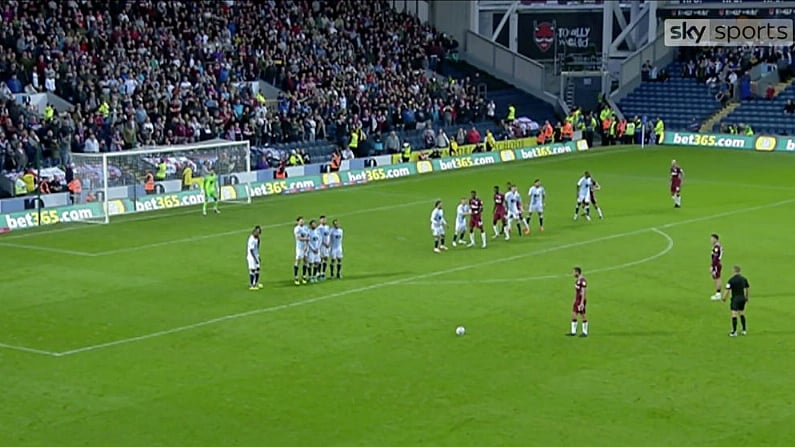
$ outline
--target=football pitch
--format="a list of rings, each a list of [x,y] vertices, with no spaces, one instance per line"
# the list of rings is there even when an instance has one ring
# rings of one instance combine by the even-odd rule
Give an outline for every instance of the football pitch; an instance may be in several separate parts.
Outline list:
[[[653,149],[623,147],[315,192],[258,199],[250,205],[224,205],[220,215],[201,216],[200,207],[114,218],[110,225],[68,225],[0,236],[0,384],[4,390],[0,414],[0,446],[49,446],[178,447],[201,446],[345,447],[470,446],[790,446],[795,437],[792,371],[795,367],[795,280],[792,276],[795,210],[795,158],[790,154],[657,147]],[[315,218],[321,214],[338,219],[345,231],[344,279],[295,287],[292,283],[293,227],[296,216]],[[547,191],[545,230],[506,241],[490,237],[492,186],[516,182],[524,199],[533,178],[541,178]],[[475,188],[486,204],[488,248],[454,248],[434,254],[429,221],[434,200],[443,199],[448,222],[454,222],[455,204]],[[724,249],[724,281],[738,263],[751,284],[747,337],[730,338],[729,304],[709,301],[714,289],[709,273],[710,233],[719,233]],[[590,338],[567,338],[576,264],[589,280]],[[573,221],[576,180],[588,169],[603,187],[597,194],[606,219]],[[247,290],[246,239],[253,225],[262,225],[263,291]],[[684,167],[683,208],[674,209],[669,192],[669,164],[674,157]],[[458,324],[467,327],[465,336],[454,335]]]

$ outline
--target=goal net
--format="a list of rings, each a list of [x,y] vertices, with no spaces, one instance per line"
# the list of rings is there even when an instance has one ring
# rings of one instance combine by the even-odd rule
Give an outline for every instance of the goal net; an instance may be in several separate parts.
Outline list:
[[[242,186],[255,180],[251,170],[250,148],[248,141],[232,142],[219,140],[200,144],[147,148],[136,150],[96,154],[72,154],[74,178],[79,181],[79,191],[70,193],[70,200],[74,205],[95,203],[98,214],[84,221],[88,223],[108,223],[111,216],[131,213],[200,205],[204,203],[203,178],[212,168],[218,177],[218,197],[221,202],[232,203],[250,203],[251,199]]]

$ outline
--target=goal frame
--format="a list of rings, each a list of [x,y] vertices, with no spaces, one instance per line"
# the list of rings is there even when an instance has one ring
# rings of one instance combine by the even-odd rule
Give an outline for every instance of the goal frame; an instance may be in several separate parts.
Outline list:
[[[251,147],[249,141],[236,141],[215,140],[207,142],[181,145],[153,146],[131,150],[116,152],[72,154],[73,161],[85,161],[92,164],[101,165],[102,177],[102,183],[101,187],[82,192],[80,201],[85,201],[88,194],[102,192],[101,204],[102,214],[101,220],[84,220],[85,223],[110,223],[111,216],[145,212],[150,210],[139,211],[135,209],[129,210],[124,209],[120,211],[111,207],[110,202],[116,202],[121,200],[110,196],[112,186],[109,181],[109,171],[115,160],[127,157],[161,156],[169,154],[177,154],[191,151],[214,150],[220,153],[226,148],[244,148],[244,171],[219,174],[221,178],[238,173],[251,174]],[[250,204],[252,200],[251,196],[247,194],[239,199],[224,200],[222,191],[219,191],[219,201],[226,203],[243,203]],[[178,195],[187,191],[173,191],[152,195],[152,198],[167,195]],[[138,203],[142,197],[135,195],[122,199]],[[184,207],[190,205],[175,205],[174,207]],[[219,189],[223,189],[224,185],[219,183]],[[202,190],[201,195],[202,204],[204,195]],[[246,180],[245,185],[251,182]],[[128,187],[135,185],[123,185]]]

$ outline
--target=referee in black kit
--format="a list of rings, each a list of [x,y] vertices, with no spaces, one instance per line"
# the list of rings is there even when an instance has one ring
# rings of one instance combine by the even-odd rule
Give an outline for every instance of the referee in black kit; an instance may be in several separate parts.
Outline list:
[[[750,288],[749,282],[745,277],[741,275],[741,267],[734,265],[733,270],[734,275],[729,280],[721,300],[725,301],[731,294],[730,310],[731,309],[732,330],[728,335],[732,337],[737,337],[737,320],[739,316],[741,322],[742,330],[741,334],[746,336],[746,326],[745,307],[749,300]]]

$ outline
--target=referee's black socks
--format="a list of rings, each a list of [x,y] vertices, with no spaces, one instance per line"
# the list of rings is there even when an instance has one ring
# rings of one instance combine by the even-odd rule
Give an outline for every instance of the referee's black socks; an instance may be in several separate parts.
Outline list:
[[[743,332],[744,331],[746,331],[746,319],[745,315],[741,315],[740,318],[741,323]]]
[[[737,317],[732,317],[732,331],[734,334],[737,330]]]

